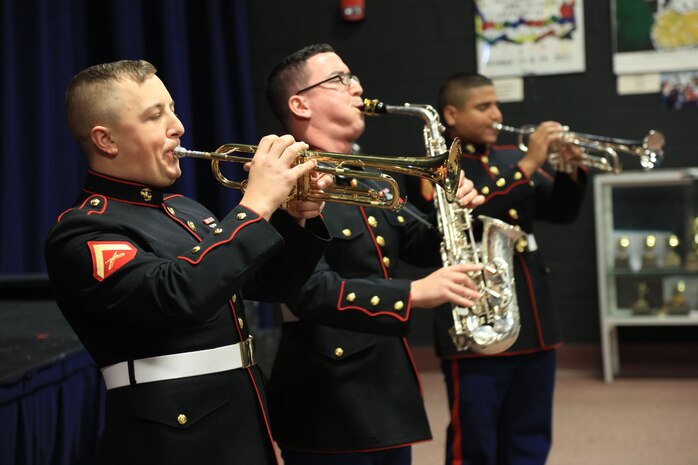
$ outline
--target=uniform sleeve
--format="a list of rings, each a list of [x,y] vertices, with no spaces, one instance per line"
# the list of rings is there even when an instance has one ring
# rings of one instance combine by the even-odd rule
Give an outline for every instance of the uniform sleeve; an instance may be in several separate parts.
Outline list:
[[[394,212],[368,208],[334,206],[328,209],[325,220],[333,241],[310,278],[303,288],[296,303],[290,307],[300,319],[342,329],[389,335],[405,335],[409,330],[409,322],[412,310],[410,297],[411,281],[406,279],[393,279],[399,260],[419,266],[428,267],[440,265],[439,245],[440,237],[436,228],[423,218],[419,211],[412,214],[404,209],[398,212]]]
[[[381,334],[403,336],[409,332],[409,323],[411,311],[410,291],[411,281],[402,279],[362,278],[344,279],[336,272],[331,270],[324,257],[319,263],[315,271],[302,289],[296,305],[292,307],[293,312],[302,320],[342,329]]]
[[[173,241],[186,243],[176,225],[158,228],[149,224],[125,224],[105,215],[90,215],[78,210],[66,215],[49,234],[45,250],[48,271],[57,302],[72,312],[84,311],[96,313],[103,320],[127,318],[142,325],[181,327],[192,322],[204,322],[212,318],[225,302],[245,284],[262,266],[284,247],[284,239],[272,225],[250,210],[238,206],[218,224],[218,232],[207,236],[200,242],[192,238],[190,246],[183,245],[173,256],[157,251],[158,244]],[[147,223],[149,219],[138,216],[133,222]]]

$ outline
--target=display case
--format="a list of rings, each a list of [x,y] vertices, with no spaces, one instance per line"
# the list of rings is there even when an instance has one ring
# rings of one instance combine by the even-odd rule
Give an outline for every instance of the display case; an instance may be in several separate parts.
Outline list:
[[[620,370],[618,326],[663,326],[698,325],[698,169],[684,169],[595,175],[594,180],[597,262],[598,270],[600,322],[604,380],[611,383]]]

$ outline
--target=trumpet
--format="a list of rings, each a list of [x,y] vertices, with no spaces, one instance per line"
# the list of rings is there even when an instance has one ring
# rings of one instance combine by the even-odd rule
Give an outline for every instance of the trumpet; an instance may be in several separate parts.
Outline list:
[[[650,170],[657,166],[663,159],[663,147],[665,143],[665,138],[662,132],[652,130],[641,140],[632,140],[607,137],[581,133],[570,131],[568,126],[563,126],[562,142],[580,147],[582,151],[582,157],[581,164],[587,167],[620,174],[622,168],[618,153],[624,153],[639,156],[641,167],[645,170]],[[518,134],[518,146],[521,151],[527,152],[527,137],[535,131],[535,125],[525,125],[520,128],[509,126],[499,123],[492,124],[495,129]],[[556,153],[551,153],[548,158],[548,162],[559,171],[567,171],[571,168],[563,157]]]
[[[404,206],[404,200],[400,198],[399,186],[395,179],[383,171],[422,177],[441,186],[446,192],[450,203],[454,201],[459,180],[460,141],[454,141],[449,150],[437,157],[387,157],[371,155],[359,155],[307,150],[299,152],[294,165],[300,164],[310,160],[316,160],[319,164],[314,171],[337,176],[345,176],[369,181],[388,186],[383,189],[376,187],[362,187],[351,185],[346,187],[334,185],[323,190],[315,189],[308,174],[300,178],[286,200],[311,200],[399,210]],[[247,184],[247,179],[239,181],[228,179],[221,171],[220,162],[249,163],[258,147],[254,145],[228,143],[221,146],[214,152],[189,150],[180,146],[174,149],[174,156],[178,158],[189,157],[210,160],[213,174],[216,180],[224,186],[245,191]],[[351,168],[370,168],[376,171],[370,171]]]

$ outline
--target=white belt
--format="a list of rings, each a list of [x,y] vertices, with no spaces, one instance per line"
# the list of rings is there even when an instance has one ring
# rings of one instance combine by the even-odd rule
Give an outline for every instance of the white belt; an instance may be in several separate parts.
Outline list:
[[[253,338],[249,336],[247,340],[234,344],[211,349],[159,356],[133,360],[133,374],[134,382],[130,383],[129,370],[129,362],[122,362],[101,368],[107,389],[112,389],[133,384],[139,384],[209,374],[241,368],[247,368],[255,364]]]

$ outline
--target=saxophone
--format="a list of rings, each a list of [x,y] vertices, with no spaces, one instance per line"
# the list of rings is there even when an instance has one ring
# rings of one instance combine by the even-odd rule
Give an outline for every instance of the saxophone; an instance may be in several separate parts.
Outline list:
[[[471,350],[483,354],[493,354],[505,351],[516,341],[520,328],[520,319],[513,275],[513,259],[515,242],[525,234],[519,228],[494,218],[479,214],[478,219],[483,222],[483,237],[479,250],[474,238],[471,210],[448,202],[445,192],[440,186],[435,185],[434,204],[437,214],[438,227],[442,237],[441,248],[441,258],[444,266],[466,263],[483,264],[483,269],[469,274],[476,284],[482,296],[471,308],[453,306],[452,314],[454,324],[448,332],[454,344],[459,351]],[[436,156],[448,150],[443,134],[444,128],[435,109],[431,106],[406,103],[402,106],[391,106],[377,100],[364,99],[363,112],[368,115],[391,113],[419,117],[424,121],[423,134],[428,156]]]

